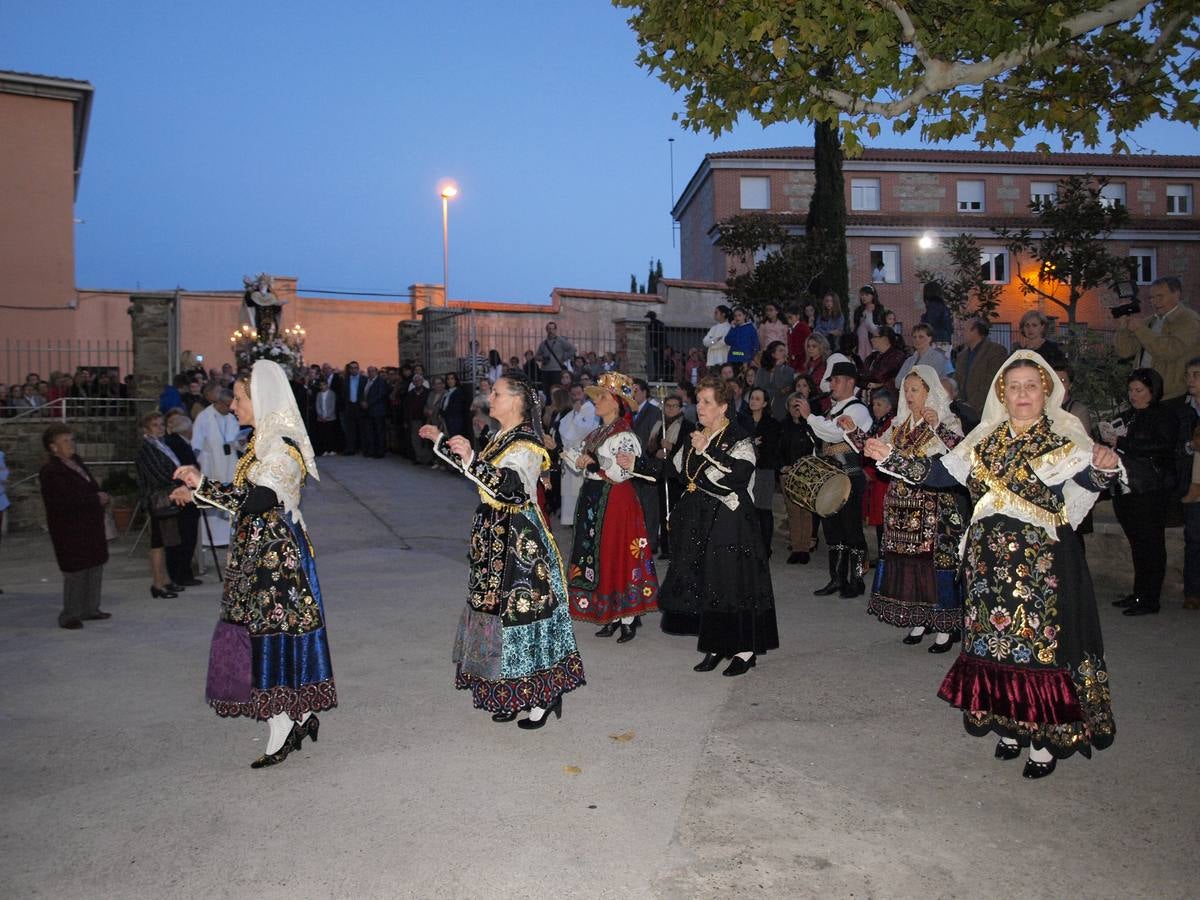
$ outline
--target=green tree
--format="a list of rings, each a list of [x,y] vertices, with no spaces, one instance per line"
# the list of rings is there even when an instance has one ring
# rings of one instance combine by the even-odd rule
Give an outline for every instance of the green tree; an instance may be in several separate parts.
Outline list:
[[[636,277],[636,275],[631,273],[630,279],[631,278],[629,290],[629,293],[638,293],[638,283]]]
[[[935,282],[941,286],[945,301],[954,316],[959,319],[978,317],[989,319],[996,317],[1001,287],[985,278],[981,263],[981,249],[976,237],[966,233],[944,239],[942,243],[947,255],[947,265],[939,270],[921,269],[917,271],[917,278],[926,283]]]
[[[786,303],[812,294],[826,278],[827,248],[819,243],[820,237],[791,235],[771,217],[761,214],[746,214],[733,217],[720,225],[717,244],[735,263],[726,280],[725,293],[733,303],[744,306],[757,316],[766,303]]]
[[[992,231],[1005,242],[1014,259],[1021,255],[1038,263],[1036,272],[1031,274],[1014,266],[1022,292],[1056,304],[1066,312],[1068,324],[1075,324],[1078,304],[1089,291],[1114,287],[1118,283],[1131,280],[1130,259],[1109,252],[1108,240],[1112,232],[1128,222],[1129,213],[1125,205],[1108,202],[1101,193],[1108,179],[1089,176],[1068,176],[1058,182],[1056,197],[1028,204],[1037,221],[1035,226],[1018,229],[999,228]]]
[[[818,121],[815,126],[814,153],[815,184],[806,222],[809,257],[824,259],[822,292],[827,289],[832,290],[840,297],[844,315],[848,315],[849,289],[848,255],[846,241],[846,210],[841,145],[837,128],[825,122]]]
[[[1010,146],[1027,131],[1041,129],[1058,136],[1068,150],[1077,139],[1090,148],[1099,144],[1106,130],[1116,151],[1128,149],[1121,136],[1154,117],[1200,124],[1200,27],[1195,0],[865,0],[724,0],[720,3],[673,0],[613,0],[615,6],[632,11],[628,21],[639,39],[637,62],[684,96],[685,114],[675,116],[688,128],[719,133],[732,129],[743,111],[762,124],[789,121],[827,122],[839,126],[848,155],[857,154],[863,136],[877,137],[884,118],[898,134],[919,126],[922,139],[936,142],[969,135],[982,146]]]

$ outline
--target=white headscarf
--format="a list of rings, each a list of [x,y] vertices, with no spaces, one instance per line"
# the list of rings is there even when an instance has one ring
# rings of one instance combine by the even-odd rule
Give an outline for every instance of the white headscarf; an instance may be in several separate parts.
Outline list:
[[[1023,349],[1015,352],[997,372],[990,386],[980,424],[942,460],[946,468],[959,482],[966,483],[971,469],[974,447],[1000,427],[1009,427],[1009,414],[996,389],[1007,372],[1017,360],[1030,360],[1047,376],[1052,388],[1043,410],[1054,433],[1070,441],[1072,445],[1069,452],[1052,461],[1034,465],[1034,472],[1046,486],[1062,485],[1066,515],[1072,527],[1077,527],[1086,516],[1098,495],[1073,482],[1075,475],[1091,466],[1093,443],[1079,419],[1062,408],[1065,388],[1058,376],[1038,352]],[[999,511],[1046,530],[1052,541],[1055,536],[1042,517],[1025,510],[1020,504],[1007,504],[991,491],[976,504],[972,522]],[[1124,482],[1125,474],[1122,466],[1119,475]]]
[[[919,377],[929,390],[925,406],[936,413],[940,424],[961,436],[963,432],[960,421],[950,410],[950,398],[941,384],[939,376],[932,367],[925,365],[916,365],[905,375],[905,379],[913,375]],[[893,431],[908,421],[911,414],[905,398],[902,381],[896,414],[892,427]],[[938,456],[947,453],[949,449],[934,430],[932,439],[925,444],[924,455],[928,457]]]
[[[277,453],[287,453],[284,437],[292,441],[301,454],[308,475],[319,481],[314,452],[307,431],[299,412],[291,386],[282,368],[274,362],[260,359],[252,367],[250,395],[255,418],[255,451],[259,460],[265,459]]]

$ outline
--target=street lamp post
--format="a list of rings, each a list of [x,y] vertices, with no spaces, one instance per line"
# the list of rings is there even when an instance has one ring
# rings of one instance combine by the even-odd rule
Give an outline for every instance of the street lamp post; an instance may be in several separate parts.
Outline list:
[[[443,237],[443,306],[448,307],[449,298],[448,283],[448,201],[457,195],[459,188],[452,182],[445,182],[439,192],[442,201]]]

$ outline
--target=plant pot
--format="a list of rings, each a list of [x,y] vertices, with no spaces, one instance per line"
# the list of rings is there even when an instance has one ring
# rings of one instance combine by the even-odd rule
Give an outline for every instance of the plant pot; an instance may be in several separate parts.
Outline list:
[[[116,527],[122,535],[128,530],[133,514],[133,507],[125,506],[113,506],[112,511]]]

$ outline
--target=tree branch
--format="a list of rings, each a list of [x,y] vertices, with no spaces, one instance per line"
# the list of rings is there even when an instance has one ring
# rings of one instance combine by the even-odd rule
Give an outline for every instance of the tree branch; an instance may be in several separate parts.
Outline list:
[[[973,63],[955,63],[925,55],[923,48],[917,52],[926,70],[919,85],[906,96],[889,102],[865,101],[847,92],[830,88],[818,88],[813,94],[846,113],[875,115],[887,118],[896,118],[908,112],[931,95],[945,92],[960,86],[981,84],[1052,50],[1061,50],[1065,38],[1058,37],[999,54],[993,58]],[[1079,14],[1063,21],[1058,30],[1068,41],[1097,29],[1133,18],[1155,0],[1111,0],[1104,7]],[[915,38],[915,28],[905,10],[894,0],[879,0],[880,4],[894,13],[904,29],[912,28]],[[1168,24],[1177,29],[1180,23],[1173,19]]]
[[[903,42],[911,45],[918,59],[928,67],[930,58],[922,40],[918,35],[916,27],[906,9],[894,0],[879,0],[882,7],[893,13],[899,22],[901,27]]]

